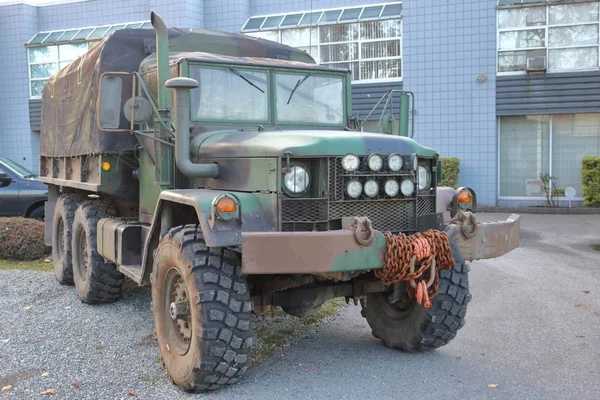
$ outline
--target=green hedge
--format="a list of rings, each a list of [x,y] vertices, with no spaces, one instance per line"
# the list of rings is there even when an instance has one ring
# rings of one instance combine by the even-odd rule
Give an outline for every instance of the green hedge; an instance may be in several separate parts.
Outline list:
[[[442,180],[440,186],[448,186],[456,189],[458,184],[458,178],[460,171],[459,165],[461,161],[457,158],[440,158],[442,166]]]
[[[44,223],[33,219],[17,217],[0,218],[0,259],[21,261],[26,260],[36,260],[41,258],[50,253],[50,248],[44,245]]]
[[[600,206],[600,157],[584,157],[582,161],[582,183],[583,189],[584,205],[589,206]]]

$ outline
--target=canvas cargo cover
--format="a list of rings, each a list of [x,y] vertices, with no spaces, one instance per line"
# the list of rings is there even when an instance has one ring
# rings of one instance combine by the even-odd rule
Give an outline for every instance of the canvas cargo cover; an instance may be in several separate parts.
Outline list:
[[[100,80],[101,75],[106,72],[131,72],[138,71],[143,60],[155,51],[155,32],[151,29],[124,29],[116,32],[102,41],[77,60],[51,77],[45,86],[42,98],[42,116],[40,138],[40,155],[48,157],[62,157],[101,153],[120,153],[134,150],[138,140],[128,132],[110,132],[99,129],[96,122],[97,108],[99,104]],[[217,54],[234,57],[255,57],[295,61],[314,64],[314,60],[305,52],[277,43],[236,34],[211,31],[170,28],[169,33],[170,52],[178,53],[187,52],[200,52]],[[131,95],[131,80],[123,78],[122,105]],[[122,115],[120,128],[129,128],[128,122]]]

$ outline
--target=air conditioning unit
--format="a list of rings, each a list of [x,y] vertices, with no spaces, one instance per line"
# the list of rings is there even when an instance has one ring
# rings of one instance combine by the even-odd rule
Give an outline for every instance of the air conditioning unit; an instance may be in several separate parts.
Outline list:
[[[546,71],[547,67],[546,66],[546,61],[547,61],[545,56],[541,56],[539,57],[531,57],[527,58],[527,68],[526,68],[528,72],[541,72]]]

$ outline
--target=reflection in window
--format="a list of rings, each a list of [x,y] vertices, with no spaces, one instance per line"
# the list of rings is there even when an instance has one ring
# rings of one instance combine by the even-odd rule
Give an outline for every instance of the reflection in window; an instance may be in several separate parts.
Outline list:
[[[46,82],[52,75],[72,62],[88,50],[88,43],[84,42],[82,43],[56,45],[28,48],[29,65],[30,73],[30,95],[33,97],[41,96]]]
[[[567,186],[575,187],[577,198],[582,196],[581,174],[582,158],[588,156],[597,156],[600,152],[600,114],[589,113],[583,114],[548,115],[500,117],[500,197],[543,197],[540,186],[539,177],[541,173],[547,173],[556,178],[557,188],[560,194]]]
[[[333,124],[342,124],[344,107],[343,80],[338,77],[319,76],[295,74],[276,74],[276,113],[278,122],[287,122]]]
[[[598,68],[599,33],[599,2],[594,2],[499,9],[497,13],[498,27],[498,72],[525,71],[527,67],[527,59],[535,57],[547,57],[547,69],[553,71],[591,69]]]
[[[200,87],[191,91],[192,119],[199,120],[240,121],[267,122],[269,118],[268,109],[268,86],[267,73],[263,72],[250,71],[242,69],[226,69],[190,67],[191,77],[199,81]]]

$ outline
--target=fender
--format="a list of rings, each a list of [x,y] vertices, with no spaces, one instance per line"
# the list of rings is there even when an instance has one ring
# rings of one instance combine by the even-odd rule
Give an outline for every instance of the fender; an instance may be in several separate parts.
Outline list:
[[[144,282],[148,284],[148,277],[152,268],[153,257],[151,252],[157,247],[161,237],[169,231],[172,227],[197,221],[186,220],[185,212],[194,211],[204,236],[204,240],[209,247],[236,247],[242,245],[242,232],[267,232],[276,231],[276,227],[269,223],[274,220],[268,216],[269,212],[264,210],[261,204],[255,195],[251,193],[238,192],[221,190],[195,189],[183,189],[179,190],[163,190],[159,197],[150,229],[146,237],[142,258],[142,274]],[[213,201],[224,193],[237,199],[239,216],[226,221],[215,218],[213,211]]]

